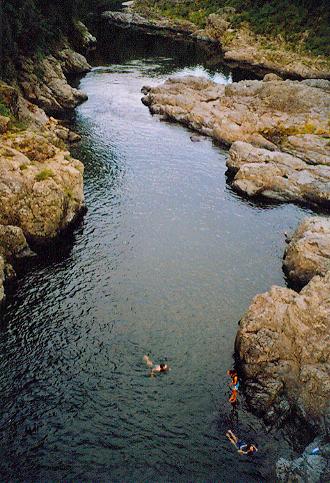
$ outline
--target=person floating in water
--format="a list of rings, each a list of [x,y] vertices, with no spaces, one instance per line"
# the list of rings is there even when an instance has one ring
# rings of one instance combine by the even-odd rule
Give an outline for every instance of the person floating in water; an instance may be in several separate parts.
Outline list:
[[[229,401],[231,404],[235,404],[237,403],[237,399],[239,384],[239,380],[237,372],[234,370],[228,370],[227,373],[227,375],[231,377],[231,380],[230,385],[232,388],[232,393],[229,399]]]
[[[147,367],[151,368],[150,377],[154,377],[157,373],[164,373],[169,371],[171,369],[170,368],[167,364],[163,363],[162,363],[158,365],[154,365],[151,359],[146,355],[144,355],[143,360],[146,362],[147,366]]]
[[[226,434],[227,437],[231,443],[235,446],[238,451],[238,453],[246,455],[252,455],[258,451],[257,445],[254,443],[247,443],[242,440],[241,440],[236,436],[234,434],[231,430],[228,430]]]

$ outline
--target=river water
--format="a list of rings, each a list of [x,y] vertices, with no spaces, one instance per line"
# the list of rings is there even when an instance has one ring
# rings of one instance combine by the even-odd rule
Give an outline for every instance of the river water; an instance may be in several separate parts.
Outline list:
[[[140,100],[142,85],[158,84],[172,74],[204,74],[223,84],[231,81],[234,74],[224,67],[204,68],[199,54],[191,47],[159,41],[117,36],[95,61],[97,65],[81,82],[81,88],[89,94],[89,100],[77,109],[73,123],[83,139],[73,153],[85,162],[85,190],[88,212],[74,232],[48,250],[43,249],[38,260],[21,273],[3,311],[0,327],[0,469],[1,479],[50,480],[177,481],[265,481],[271,479],[270,469],[278,457],[293,454],[285,432],[272,430],[268,433],[262,422],[248,412],[241,400],[237,415],[231,414],[227,370],[233,366],[233,348],[238,321],[256,293],[267,291],[272,284],[286,285],[280,266],[284,248],[284,232],[293,229],[308,210],[292,205],[254,203],[236,195],[225,180],[227,151],[207,140],[192,142],[190,132],[181,126],[164,122],[152,116]],[[256,441],[261,449],[255,457],[239,457],[224,435],[231,426],[241,438]],[[147,353],[156,362],[166,360],[172,369],[167,375],[149,379],[142,357]]]

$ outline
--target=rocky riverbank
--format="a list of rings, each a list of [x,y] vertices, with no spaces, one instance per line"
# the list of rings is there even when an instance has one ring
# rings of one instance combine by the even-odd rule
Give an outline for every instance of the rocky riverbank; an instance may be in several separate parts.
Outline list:
[[[144,95],[142,102],[149,107],[151,112],[181,123],[226,145],[232,145],[227,163],[233,188],[250,196],[261,196],[282,201],[295,201],[330,207],[330,153],[328,115],[330,108],[330,82],[324,80],[284,81],[273,74],[267,74],[263,81],[243,81],[226,85],[220,85],[204,78],[188,77],[170,79],[160,86],[143,88]]]
[[[223,86],[203,78],[190,77],[170,79],[160,86],[143,88],[143,102],[153,114],[179,122],[226,145],[231,145],[227,162],[230,184],[238,191],[250,197],[261,196],[283,202],[297,202],[330,208],[330,153],[328,115],[330,107],[330,83],[324,80],[284,81],[273,74],[267,74],[263,81],[244,81]],[[272,287],[268,292],[256,296],[240,323],[236,339],[236,353],[247,401],[252,410],[264,418],[269,425],[283,424],[288,421],[303,422],[312,430],[324,434],[327,429],[327,416],[330,393],[330,264],[329,218],[316,216],[302,221],[293,235],[288,237],[283,266],[289,281],[297,285],[306,285],[300,293],[285,287]],[[329,455],[326,450],[323,455],[312,458],[313,465],[305,464],[305,457],[296,462],[280,461],[277,470],[279,481],[289,481],[292,475],[299,474],[303,481],[321,481],[319,475],[325,471]],[[313,474],[312,479],[306,479],[309,473]],[[319,457],[319,465],[313,466]]]
[[[118,27],[135,29],[148,34],[165,36],[173,38],[189,40],[195,42],[208,43],[214,45],[223,56],[223,61],[232,67],[249,68],[261,76],[269,72],[273,72],[285,77],[302,78],[319,78],[330,79],[330,62],[328,58],[320,56],[313,56],[302,51],[296,52],[288,48],[284,41],[272,41],[268,38],[261,36],[256,36],[246,24],[238,28],[233,26],[231,19],[233,13],[231,9],[222,9],[222,14],[212,14],[208,16],[205,28],[201,29],[193,23],[186,20],[174,19],[163,16],[154,9],[147,8],[141,1],[134,6],[130,7],[124,11],[118,12],[109,11],[102,14],[102,21]]]
[[[16,80],[12,86],[0,81],[0,102],[1,108],[0,125],[1,129],[0,146],[0,302],[4,297],[4,281],[15,276],[14,266],[17,259],[34,255],[29,246],[29,242],[47,243],[59,235],[71,225],[85,208],[83,186],[83,163],[71,157],[67,145],[81,138],[49,115],[53,113],[60,114],[75,107],[87,98],[84,93],[74,88],[69,84],[66,76],[82,74],[91,69],[85,57],[72,49],[65,39],[57,51],[41,59],[23,57],[19,59]],[[95,40],[83,25],[78,21],[76,39],[86,50],[94,45]]]

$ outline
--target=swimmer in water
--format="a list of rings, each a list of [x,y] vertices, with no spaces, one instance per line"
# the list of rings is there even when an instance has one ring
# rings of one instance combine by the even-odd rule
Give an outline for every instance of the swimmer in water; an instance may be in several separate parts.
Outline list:
[[[239,453],[245,455],[252,455],[258,451],[257,445],[253,443],[247,443],[242,440],[239,440],[234,434],[231,430],[228,430],[226,434],[226,435],[229,440],[236,448],[238,452]]]
[[[156,374],[160,373],[164,373],[169,371],[170,369],[168,365],[163,363],[162,363],[158,365],[154,365],[151,359],[146,355],[143,358],[149,368],[151,368],[150,377],[154,377]]]

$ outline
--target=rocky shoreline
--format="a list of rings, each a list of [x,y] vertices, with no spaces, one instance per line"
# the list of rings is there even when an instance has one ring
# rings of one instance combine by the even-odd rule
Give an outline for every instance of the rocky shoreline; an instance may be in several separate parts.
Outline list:
[[[15,277],[14,267],[20,258],[35,256],[28,243],[46,244],[57,237],[71,226],[85,209],[83,185],[84,166],[81,162],[71,157],[68,145],[79,140],[80,136],[70,130],[50,115],[63,113],[87,99],[87,95],[68,84],[67,76],[82,74],[91,69],[84,55],[73,50],[68,41],[64,40],[57,50],[41,59],[20,57],[16,81],[12,86],[0,81],[0,100],[3,114],[0,117],[0,302],[5,298],[4,284]],[[93,47],[96,41],[83,24],[77,21],[75,38],[85,51]]]
[[[273,74],[269,74],[261,81],[243,81],[224,86],[204,78],[188,77],[170,79],[160,86],[143,88],[143,102],[153,114],[185,125],[230,147],[227,162],[229,181],[234,189],[249,197],[264,197],[279,202],[294,202],[328,210],[330,206],[330,135],[327,117],[330,110],[330,82],[325,80],[285,81]],[[256,296],[240,322],[235,345],[236,353],[247,401],[251,409],[264,419],[270,426],[282,424],[289,420],[310,428],[312,432],[321,434],[324,452],[305,465],[308,452],[297,462],[280,461],[277,470],[279,481],[288,481],[298,475],[301,481],[321,481],[329,459],[327,440],[330,385],[330,227],[328,217],[314,216],[302,221],[293,235],[285,240],[288,244],[284,254],[283,267],[289,282],[304,288],[298,293],[292,289],[274,286],[268,292]]]
[[[135,6],[129,7],[122,11],[107,11],[102,14],[101,21],[108,25],[136,30],[149,35],[163,36],[180,40],[187,40],[206,45],[212,45],[213,49],[222,54],[222,61],[233,68],[238,67],[252,70],[261,77],[270,72],[276,73],[286,78],[306,79],[310,78],[325,79],[330,79],[330,64],[329,59],[319,56],[312,56],[302,52],[294,52],[288,49],[286,45],[278,45],[274,43],[270,43],[269,39],[258,37],[245,25],[239,29],[233,27],[231,23],[231,11],[224,10],[221,14],[210,14],[207,20],[207,24],[204,29],[200,29],[192,22],[180,20],[175,20],[156,14],[145,6],[142,10],[139,3]]]
[[[234,189],[249,196],[262,196],[278,201],[290,201],[330,207],[330,160],[329,129],[327,116],[330,109],[330,82],[325,80],[303,81],[284,81],[273,74],[267,74],[263,81],[243,81],[226,85],[221,85],[207,79],[190,76],[183,78],[171,78],[162,85],[151,88],[144,86],[142,102],[149,107],[150,111],[167,119],[179,122],[230,147],[227,166],[232,179],[231,184]]]

